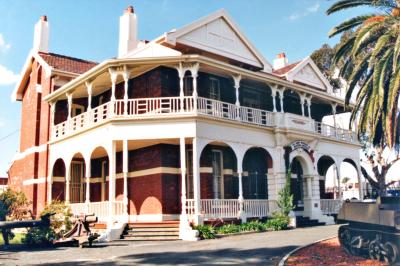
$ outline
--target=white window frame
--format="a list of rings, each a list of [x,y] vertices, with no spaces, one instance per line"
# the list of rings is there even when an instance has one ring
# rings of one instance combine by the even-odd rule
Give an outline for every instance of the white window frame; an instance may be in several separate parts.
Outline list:
[[[221,97],[220,80],[216,78],[210,77],[209,92],[209,98],[212,99],[220,101]],[[214,84],[217,84],[217,86],[214,86]]]
[[[193,199],[194,197],[193,177],[193,151],[192,149],[188,149],[186,152],[186,170],[187,168],[186,177],[186,195],[188,199]]]

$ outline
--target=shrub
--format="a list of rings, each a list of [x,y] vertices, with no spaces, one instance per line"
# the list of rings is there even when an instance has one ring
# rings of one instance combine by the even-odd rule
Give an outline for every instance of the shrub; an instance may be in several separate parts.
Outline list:
[[[277,203],[281,213],[286,216],[288,216],[291,211],[294,210],[293,197],[293,196],[290,191],[290,182],[291,174],[290,170],[289,170],[286,177],[286,181],[284,187],[278,192],[278,196]]]
[[[241,231],[241,225],[231,224],[226,224],[216,228],[217,233],[222,234],[229,234],[236,233]]]
[[[265,224],[260,222],[261,221],[250,221],[252,222],[245,223],[241,225],[241,231],[254,231],[258,232],[265,231],[267,228]]]
[[[48,245],[52,244],[54,240],[61,238],[64,233],[71,229],[71,223],[70,218],[72,214],[69,208],[63,202],[59,201],[53,201],[52,203],[46,206],[40,215],[42,216],[52,214],[54,214],[50,216],[50,227],[29,228],[26,235],[22,240],[25,244],[30,245]]]
[[[266,222],[266,227],[275,231],[288,229],[289,224],[290,220],[289,217],[284,215],[280,213],[275,213],[273,217]]]
[[[202,239],[212,239],[216,238],[216,235],[215,228],[209,225],[197,225],[199,226],[194,226],[194,229],[199,231],[199,237]]]

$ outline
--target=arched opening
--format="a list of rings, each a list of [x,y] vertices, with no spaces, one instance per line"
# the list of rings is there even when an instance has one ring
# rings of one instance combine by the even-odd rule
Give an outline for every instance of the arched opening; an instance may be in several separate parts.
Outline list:
[[[272,169],[272,158],[268,152],[264,148],[254,147],[247,150],[244,156],[243,161],[243,175],[242,179],[243,187],[243,197],[246,199],[268,199],[268,169]]]
[[[66,171],[65,164],[63,160],[64,159],[58,158],[55,162],[53,166],[52,173],[52,183],[51,190],[52,200],[66,201],[65,200],[65,180]]]
[[[237,165],[237,159],[235,154],[231,147],[224,143],[215,142],[207,145],[201,153],[200,160],[200,176],[201,198],[206,199],[238,199],[238,188]]]
[[[107,151],[102,147],[96,147],[91,154],[90,161],[91,159],[91,167],[90,190],[90,202],[97,202],[104,201],[108,199],[108,182],[107,178],[109,174],[109,157]]]
[[[342,199],[346,200],[347,199],[360,199],[360,190],[362,187],[358,173],[358,168],[356,163],[350,158],[345,158],[341,163],[340,170],[340,184],[342,195]],[[369,192],[365,192],[367,197],[374,197]]]
[[[334,160],[329,156],[324,155],[318,160],[317,164],[317,168],[319,176],[319,180],[320,196],[321,199],[335,199],[339,197],[338,192],[338,176],[337,171]]]
[[[302,110],[300,97],[298,93],[292,90],[288,89],[284,91],[284,112],[293,113],[293,114],[302,115]]]
[[[78,153],[73,156],[70,166],[70,180],[69,191],[70,203],[77,203],[84,202],[85,200],[85,186],[84,182],[85,170],[85,162],[81,153]]]
[[[304,177],[304,170],[299,158],[295,157],[292,161],[291,166],[291,183],[290,190],[291,188],[291,193],[293,196],[293,202],[295,206],[295,210],[298,211],[303,211],[304,209],[304,193],[306,190],[306,185]]]

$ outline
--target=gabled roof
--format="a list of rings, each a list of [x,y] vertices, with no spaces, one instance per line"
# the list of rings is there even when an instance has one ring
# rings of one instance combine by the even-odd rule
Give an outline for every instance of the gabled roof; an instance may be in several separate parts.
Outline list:
[[[30,76],[32,68],[32,63],[36,60],[43,68],[47,76],[51,76],[51,73],[59,71],[74,77],[87,71],[97,65],[98,63],[53,53],[47,53],[39,52],[39,53],[31,51],[28,56],[22,70],[18,81],[11,96],[13,101],[22,100],[23,91]]]
[[[58,70],[79,74],[81,74],[87,71],[98,64],[98,63],[67,56],[53,53],[45,53],[39,52],[39,54],[49,66],[57,70]]]
[[[331,93],[334,91],[329,81],[320,70],[309,56],[303,60],[286,66],[280,69],[274,70],[273,74],[277,75],[291,82],[297,82],[311,86],[325,91]]]
[[[239,28],[224,9],[220,10],[200,19],[177,30],[165,33],[165,37],[164,41],[169,44],[174,46],[179,43],[206,51],[261,68],[267,72],[272,72],[272,66],[252,44],[245,36]]]
[[[298,61],[298,62],[293,63],[286,66],[282,68],[275,70],[273,70],[273,74],[275,74],[281,76],[287,74],[289,72],[301,62],[302,61]]]

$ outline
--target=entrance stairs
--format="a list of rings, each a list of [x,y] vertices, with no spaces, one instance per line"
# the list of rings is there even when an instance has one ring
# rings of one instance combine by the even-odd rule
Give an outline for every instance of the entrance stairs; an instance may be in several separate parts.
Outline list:
[[[326,225],[326,223],[324,222],[319,222],[318,219],[311,219],[308,217],[300,216],[296,216],[296,221],[298,229],[299,228],[311,227],[315,226],[319,226]]]
[[[129,223],[126,227],[122,235],[121,236],[121,240],[130,241],[168,241],[179,240],[179,221],[166,221],[164,222],[141,222]]]

